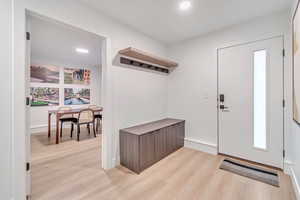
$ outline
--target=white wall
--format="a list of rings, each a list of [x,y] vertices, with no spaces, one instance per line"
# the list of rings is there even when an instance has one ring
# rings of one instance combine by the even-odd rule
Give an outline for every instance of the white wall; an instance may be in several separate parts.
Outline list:
[[[24,37],[25,27],[25,9],[41,14],[46,16],[100,35],[108,38],[107,49],[108,49],[107,56],[109,60],[105,61],[109,65],[104,69],[106,86],[104,102],[104,122],[109,125],[105,128],[108,132],[106,138],[108,145],[112,147],[110,157],[111,160],[118,160],[118,129],[144,122],[166,117],[167,80],[167,76],[141,71],[133,70],[129,68],[124,68],[111,64],[120,49],[132,46],[162,56],[166,55],[166,48],[158,42],[110,19],[72,0],[53,0],[49,1],[31,0],[21,0],[15,2],[15,21],[14,25],[15,31],[15,56],[16,56],[14,68],[19,72],[15,77],[14,94],[16,98],[14,102],[14,108],[18,110],[18,115],[15,116],[14,120],[19,122],[15,124],[14,139],[17,145],[14,155],[14,160],[21,166],[25,163],[24,158],[25,140],[24,136],[25,124],[24,102],[25,92],[24,86],[25,62],[25,41]],[[14,167],[16,174],[14,178],[17,181],[15,185],[16,190],[15,195],[15,199],[22,199],[25,193],[23,173],[23,168]],[[105,166],[112,167],[116,164],[110,160]]]
[[[180,64],[178,68],[169,76],[168,89],[168,115],[174,117],[181,118],[186,120],[186,136],[187,138],[186,145],[195,148],[213,153],[217,153],[217,144],[218,140],[217,135],[217,48],[258,40],[280,35],[284,35],[286,50],[287,48],[287,56],[285,60],[285,94],[287,102],[285,125],[285,133],[287,153],[288,157],[285,159],[289,160],[290,150],[286,142],[290,141],[291,103],[291,81],[290,42],[290,32],[288,24],[288,12],[284,12],[265,17],[255,19],[243,24],[234,26],[215,32],[170,46],[169,51],[171,57],[177,60]]]
[[[11,60],[12,56],[11,31],[12,20],[11,15],[12,6],[10,0],[2,0],[0,3],[0,23],[2,27],[0,34],[0,74],[2,74],[2,78],[0,79],[1,101],[1,112],[0,121],[1,129],[0,152],[0,199],[10,199],[11,189],[11,135],[12,131],[11,126],[12,113],[11,106],[12,96],[11,92],[12,74],[12,65]]]

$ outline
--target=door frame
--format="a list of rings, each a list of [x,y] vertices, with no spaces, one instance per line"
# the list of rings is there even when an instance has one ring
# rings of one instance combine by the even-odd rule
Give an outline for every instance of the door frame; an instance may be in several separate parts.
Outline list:
[[[26,24],[28,21],[28,17],[31,16],[39,18],[43,20],[44,20],[57,23],[64,26],[71,27],[80,31],[87,32],[96,35],[100,38],[102,39],[101,45],[99,46],[101,49],[101,86],[100,90],[101,94],[101,102],[103,105],[105,100],[105,95],[106,93],[104,92],[106,87],[107,63],[108,59],[107,58],[108,53],[105,53],[108,51],[108,47],[107,43],[108,43],[107,38],[96,33],[91,32],[83,29],[82,28],[73,26],[62,21],[59,21],[44,15],[41,15],[37,13],[32,11],[26,10]],[[103,169],[107,169],[107,161],[108,157],[106,155],[107,150],[106,135],[107,137],[106,124],[107,120],[104,119],[107,117],[103,117],[102,128],[102,142],[101,146],[103,151],[102,152],[102,158],[103,160],[101,161]],[[104,108],[102,112],[104,113],[106,111],[105,106],[103,106]],[[26,56],[28,56],[28,49],[26,49]],[[26,57],[26,61],[31,59]],[[29,64],[30,65],[30,63],[25,62],[25,65]],[[27,88],[31,86],[26,84]],[[25,78],[29,78],[31,77],[27,77]],[[30,85],[30,80],[29,83]]]
[[[67,22],[65,18],[55,19],[56,16],[51,17],[45,13],[40,13],[33,10],[35,9],[28,9],[22,4],[15,4],[15,12],[12,30],[13,30],[13,35],[12,44],[13,48],[12,69],[12,82],[13,86],[12,103],[12,110],[13,114],[12,119],[12,150],[10,154],[12,166],[11,169],[11,183],[14,199],[24,199],[26,195],[27,182],[26,161],[27,163],[26,146],[26,139],[27,135],[26,126],[26,106],[25,102],[26,96],[26,75],[25,71],[27,66],[26,63],[26,30],[27,15],[33,14],[43,18],[49,19],[88,32],[95,34],[103,38],[101,57],[102,57],[102,83],[101,87],[102,93],[101,98],[101,102],[104,108],[103,113],[102,132],[102,168],[106,170],[114,167],[115,164],[113,158],[113,146],[114,134],[112,134],[114,129],[113,124],[113,109],[112,66],[112,45],[110,37],[98,33],[88,25],[78,25]]]
[[[282,42],[283,50],[285,49],[284,43],[285,45],[284,35],[276,35],[278,36],[274,36],[266,38],[255,40],[253,40],[241,43],[234,44],[218,48],[217,49],[217,99],[216,103],[217,119],[217,153],[221,155],[224,155],[220,151],[220,123],[219,119],[220,111],[219,105],[220,105],[219,99],[220,91],[220,71],[219,66],[220,68],[219,54],[220,50],[221,50],[233,47],[241,46],[254,43],[272,39],[277,38],[282,38]],[[286,106],[283,106],[282,112],[283,118],[283,128],[282,132],[283,136],[283,142],[282,140],[283,146],[283,155],[282,153],[283,161],[283,169],[285,166],[285,155],[284,155],[286,150],[285,145],[285,114]],[[285,56],[283,51],[282,75],[282,79],[283,89],[282,93],[283,99],[286,103],[285,88],[285,74],[284,70],[285,62]],[[231,157],[235,156],[225,155]],[[238,159],[244,160],[246,160],[242,158]],[[258,163],[261,164],[263,163]]]

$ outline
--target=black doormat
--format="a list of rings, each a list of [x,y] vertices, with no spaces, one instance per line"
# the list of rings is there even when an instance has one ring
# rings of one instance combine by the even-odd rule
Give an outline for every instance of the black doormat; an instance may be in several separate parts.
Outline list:
[[[224,159],[220,167],[220,169],[222,169],[239,175],[253,179],[262,182],[278,187],[279,187],[279,179],[278,174],[276,171],[263,168],[246,163],[230,159]]]

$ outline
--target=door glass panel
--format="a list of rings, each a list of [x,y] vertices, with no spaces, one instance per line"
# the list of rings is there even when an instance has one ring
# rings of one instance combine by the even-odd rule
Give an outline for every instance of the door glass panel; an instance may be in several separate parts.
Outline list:
[[[267,141],[266,118],[266,76],[266,64],[267,66],[266,60],[267,54],[266,50],[260,50],[254,52],[254,147],[264,149],[268,148],[267,147]]]

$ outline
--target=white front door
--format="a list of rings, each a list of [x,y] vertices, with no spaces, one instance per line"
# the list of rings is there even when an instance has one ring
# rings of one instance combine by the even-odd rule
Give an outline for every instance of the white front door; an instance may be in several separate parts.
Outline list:
[[[224,48],[218,50],[219,90],[219,152],[228,155],[260,163],[283,169],[283,69],[283,37],[275,37],[275,38]]]

